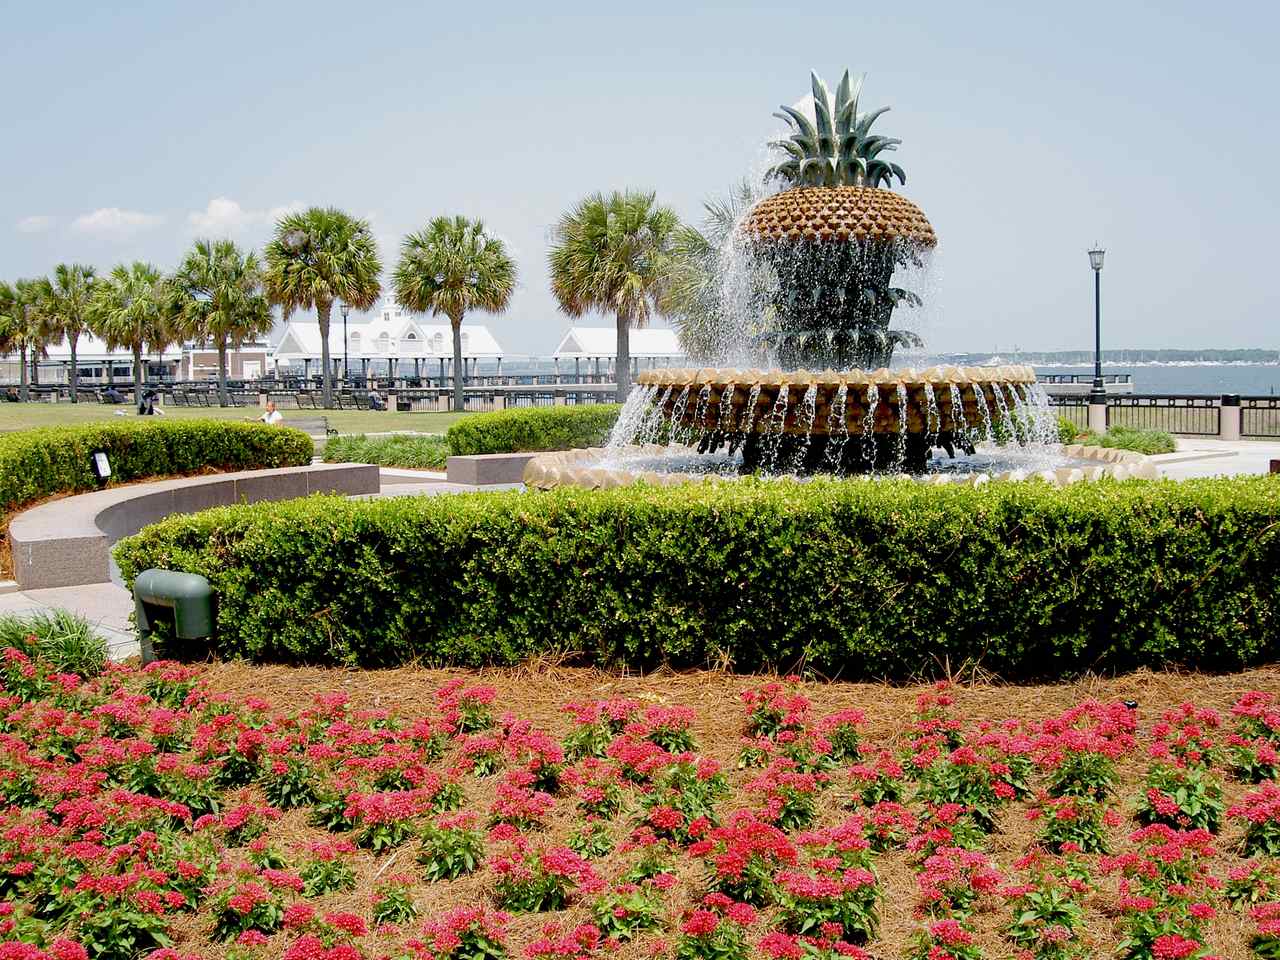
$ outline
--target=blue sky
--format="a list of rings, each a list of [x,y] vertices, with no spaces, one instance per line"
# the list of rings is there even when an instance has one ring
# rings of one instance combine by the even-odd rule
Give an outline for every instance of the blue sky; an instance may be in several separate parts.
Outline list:
[[[1096,240],[1109,250],[1104,276],[1104,341],[1115,347],[1280,346],[1273,250],[1280,193],[1275,37],[1280,34],[1280,4],[1159,2],[827,4],[505,3],[154,2],[40,4],[10,1],[0,42],[6,135],[0,161],[0,277],[29,276],[73,260],[100,266],[142,257],[171,268],[195,235],[227,235],[259,247],[276,212],[292,205],[333,204],[370,219],[389,266],[401,236],[441,212],[480,216],[517,251],[521,285],[507,314],[486,321],[511,353],[548,353],[567,325],[549,293],[545,263],[549,226],[581,195],[599,189],[647,187],[686,218],[764,160],[763,143],[779,129],[771,111],[806,94],[810,67],[834,83],[844,66],[869,73],[863,103],[893,106],[877,129],[905,140],[897,156],[909,175],[903,191],[926,210],[941,239],[921,326],[930,346],[938,350],[1090,347],[1093,288],[1085,251]]]

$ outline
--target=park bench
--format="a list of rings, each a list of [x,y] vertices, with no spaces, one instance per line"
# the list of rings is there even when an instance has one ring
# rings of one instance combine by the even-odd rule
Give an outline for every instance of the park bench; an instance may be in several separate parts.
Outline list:
[[[330,426],[326,416],[314,417],[292,418],[282,420],[279,425],[285,427],[301,430],[313,438],[326,438],[338,435],[338,431]],[[247,418],[249,422],[257,423],[262,422],[261,417]]]
[[[301,430],[314,438],[325,438],[338,435],[338,431],[330,426],[326,416],[319,417],[297,418],[283,420],[281,425],[292,428]]]

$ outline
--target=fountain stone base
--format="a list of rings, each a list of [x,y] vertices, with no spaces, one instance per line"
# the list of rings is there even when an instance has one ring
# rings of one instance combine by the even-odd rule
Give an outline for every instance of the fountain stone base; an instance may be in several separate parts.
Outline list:
[[[999,366],[860,371],[789,372],[714,368],[647,370],[636,377],[644,409],[636,422],[626,422],[612,440],[624,444],[651,441],[663,432],[672,441],[692,446],[700,453],[741,452],[743,472],[830,473],[845,474],[878,471],[924,472],[933,448],[971,453],[980,441],[1026,444],[1051,441],[1048,411],[1030,366]]]

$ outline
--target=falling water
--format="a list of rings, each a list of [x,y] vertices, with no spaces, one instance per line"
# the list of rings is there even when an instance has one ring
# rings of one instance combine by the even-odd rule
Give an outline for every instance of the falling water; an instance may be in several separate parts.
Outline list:
[[[778,452],[784,435],[789,389],[784,383],[779,389],[767,421],[767,435],[764,443],[762,463],[766,466],[773,467],[777,465]]]
[[[982,419],[982,435],[981,439],[990,441],[995,439],[991,410],[986,398],[985,392],[980,384],[975,383],[972,387],[975,397],[976,403]]]
[[[664,412],[673,388],[668,386],[662,392],[642,420],[634,436],[634,443],[642,445],[654,442],[665,422]]]
[[[895,437],[895,452],[890,468],[892,472],[901,472],[906,457],[906,443],[907,425],[906,421],[908,404],[906,385],[900,382],[896,386],[898,409],[898,431]]]
[[[1035,382],[1028,387],[1028,402],[1031,406],[1037,427],[1037,434],[1038,442],[1046,444],[1058,443],[1058,434],[1056,418],[1053,413],[1048,395],[1041,383]]]
[[[863,449],[864,459],[870,463],[874,462],[875,451],[874,444],[874,435],[875,415],[880,402],[878,386],[874,384],[869,384],[867,390],[867,408],[863,420],[862,427]]]
[[[995,384],[992,391],[996,404],[999,419],[997,425],[997,439],[1000,443],[1018,439],[1017,426],[1009,410],[1004,393],[999,384]]]
[[[964,413],[962,396],[959,386],[954,383],[950,383],[951,412],[953,424],[953,433],[957,440],[965,440],[972,442],[973,432],[969,427]]]
[[[924,385],[924,392],[926,403],[925,441],[929,448],[933,447],[936,443],[941,424],[940,415],[933,385],[927,382]]]
[[[678,396],[672,410],[671,422],[671,428],[668,439],[668,450],[673,453],[679,444],[678,437],[687,407],[691,387],[687,384]]]
[[[651,405],[658,388],[655,384],[634,389],[628,397],[610,434],[605,446],[616,447],[632,443],[641,430],[646,419],[652,412]]]
[[[797,414],[796,422],[803,439],[798,446],[792,459],[792,469],[797,472],[802,469],[810,446],[812,442],[812,432],[816,417],[817,385],[811,382],[806,390]]]
[[[839,473],[844,449],[849,437],[848,425],[846,419],[846,410],[848,387],[846,383],[840,383],[831,405],[828,421],[828,444],[826,452],[826,469],[835,475]]]
[[[705,421],[711,393],[711,386],[708,384],[703,386],[697,398],[693,420],[693,428],[686,440],[691,444],[699,447],[707,432]]]
[[[741,432],[749,434],[753,431],[758,403],[761,391],[761,385],[757,383],[752,386],[748,396],[748,400],[743,413],[743,422],[741,425]]]

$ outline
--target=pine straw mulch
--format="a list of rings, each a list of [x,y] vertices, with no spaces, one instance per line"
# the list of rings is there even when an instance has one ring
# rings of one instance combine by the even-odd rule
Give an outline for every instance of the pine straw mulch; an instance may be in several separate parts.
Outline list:
[[[469,671],[408,668],[375,671],[219,663],[208,667],[207,679],[212,690],[266,699],[280,712],[304,710],[320,692],[345,691],[355,707],[386,709],[413,716],[431,711],[433,690],[455,675],[496,687],[495,716],[508,711],[561,738],[571,729],[561,705],[577,700],[629,697],[643,702],[690,706],[698,712],[694,730],[700,752],[721,762],[735,790],[721,812],[749,802],[740,788],[757,773],[736,769],[745,713],[738,695],[769,678],[707,671],[630,676],[539,663],[515,669]],[[1136,826],[1129,818],[1149,764],[1150,726],[1164,711],[1186,701],[1217,709],[1227,719],[1231,705],[1247,690],[1260,690],[1280,695],[1280,668],[1267,668],[1220,676],[1142,671],[1117,678],[1090,677],[1069,684],[1017,686],[978,682],[953,684],[954,714],[970,725],[983,720],[1042,720],[1086,699],[1138,701],[1139,749],[1119,763],[1121,782],[1117,798],[1127,820],[1110,834],[1114,853],[1126,849],[1128,833]],[[916,698],[925,686],[805,682],[796,689],[812,701],[814,717],[852,706],[866,713],[865,740],[891,745],[910,723]],[[875,858],[882,885],[880,936],[867,947],[876,958],[900,957],[920,922],[913,912],[917,879],[905,853],[890,852]],[[360,880],[353,893],[328,895],[316,904],[323,909],[367,913],[375,880],[398,873],[415,874],[413,843],[378,858],[362,850],[353,859]],[[456,881],[415,886],[415,899],[422,918],[435,917],[453,905],[488,901],[493,879],[483,871]],[[1086,899],[1086,938],[1093,956],[1111,954],[1122,935],[1115,921],[1116,877],[1098,877],[1098,890]],[[986,849],[1004,872],[1034,843],[1036,825],[1026,819],[1027,802],[1007,806]],[[1250,956],[1246,942],[1252,927],[1247,917],[1220,901],[1218,918],[1208,926],[1208,944],[1217,955],[1237,960]],[[1008,906],[995,897],[973,919],[985,957],[1009,957],[1014,953],[1002,933],[1010,918]],[[586,904],[556,914],[515,915],[508,931],[513,956],[551,920],[565,927],[590,919]],[[667,920],[669,939],[703,880],[698,865],[683,857]],[[291,811],[270,827],[269,838],[284,850],[328,834],[306,825],[304,811]],[[1225,820],[1211,870],[1221,878],[1239,859],[1235,851],[1243,832],[1238,823]],[[559,800],[544,834],[562,843],[582,824],[571,800]],[[842,806],[849,793],[840,779],[822,797],[818,825],[836,824],[849,814]],[[210,943],[194,920],[176,930],[182,946],[210,957],[225,955],[226,947]],[[485,814],[498,778],[464,778],[469,808]],[[655,941],[652,935],[616,951],[623,960],[645,956]],[[625,858],[615,853],[596,864],[603,877],[617,876]],[[1233,804],[1250,788],[1227,779],[1226,801]],[[615,838],[624,837],[628,824],[622,819],[612,825]],[[284,942],[278,935],[266,949],[274,956]],[[366,948],[376,957],[379,948],[371,936]]]

